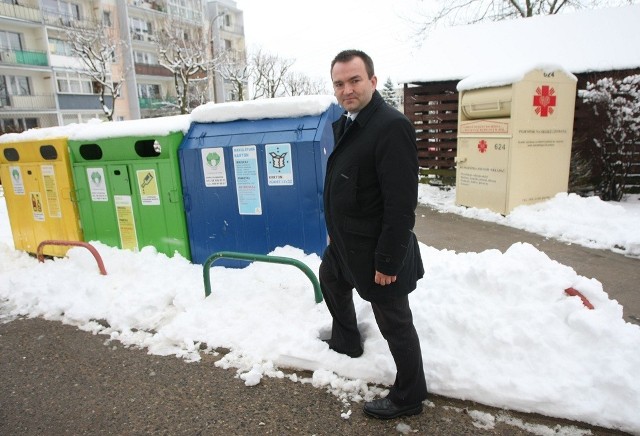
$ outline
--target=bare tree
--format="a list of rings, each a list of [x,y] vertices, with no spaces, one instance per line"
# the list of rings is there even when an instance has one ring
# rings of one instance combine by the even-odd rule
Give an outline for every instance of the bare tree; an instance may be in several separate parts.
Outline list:
[[[156,39],[156,44],[160,65],[172,72],[174,79],[174,84],[178,100],[177,104],[181,114],[189,113],[191,107],[202,102],[203,94],[207,96],[207,73],[214,68],[216,61],[207,57],[207,39],[202,28],[198,27],[186,28],[180,26],[178,22],[169,19],[163,26]]]
[[[263,98],[272,98],[286,95],[287,90],[285,84],[288,71],[294,63],[294,60],[282,58],[275,54],[264,52],[260,49],[251,57],[252,75],[254,86],[254,99]]]
[[[433,12],[419,12],[420,18],[411,20],[418,26],[417,35],[425,34],[439,24],[449,25],[470,24],[485,21],[497,21],[509,19],[530,17],[538,15],[551,15],[570,10],[611,6],[616,6],[637,3],[637,0],[435,0],[437,6]]]
[[[220,60],[216,63],[215,70],[224,80],[231,84],[234,95],[237,96],[237,101],[243,101],[247,91],[246,88],[253,71],[252,65],[247,63],[245,59],[244,53],[228,51],[221,56]]]
[[[94,28],[73,27],[67,28],[65,32],[73,53],[77,55],[84,68],[78,69],[78,73],[90,77],[94,87],[98,92],[100,105],[107,119],[112,122],[116,99],[120,96],[120,91],[124,83],[125,71],[121,71],[121,77],[114,81],[111,72],[111,64],[116,62],[121,50],[125,43],[114,35],[114,31],[108,26],[102,24]],[[105,96],[109,96],[113,99],[110,108],[105,100]]]
[[[313,95],[326,94],[328,93],[325,84],[322,80],[312,78],[300,72],[290,72],[285,76],[284,85],[286,94],[291,96],[304,95]]]

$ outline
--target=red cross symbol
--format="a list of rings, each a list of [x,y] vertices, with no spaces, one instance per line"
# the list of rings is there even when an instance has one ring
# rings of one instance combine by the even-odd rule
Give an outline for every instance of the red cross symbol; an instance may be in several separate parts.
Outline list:
[[[486,141],[485,140],[481,140],[478,144],[477,147],[480,152],[481,153],[485,153],[487,149],[488,146]]]
[[[533,98],[533,104],[535,107],[535,112],[542,117],[546,117],[553,114],[556,103],[555,89],[547,85],[543,85],[542,87],[536,87],[536,94]]]

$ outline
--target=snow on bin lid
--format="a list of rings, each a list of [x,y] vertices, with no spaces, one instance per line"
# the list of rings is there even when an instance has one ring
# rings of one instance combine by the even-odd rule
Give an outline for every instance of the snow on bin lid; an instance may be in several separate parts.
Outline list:
[[[115,137],[132,136],[162,136],[181,131],[184,135],[188,130],[191,122],[189,114],[156,118],[109,122],[104,122],[98,119],[92,119],[85,123],[43,128],[33,128],[20,133],[8,133],[0,136],[0,143],[44,140],[48,139],[65,137],[72,140],[95,140]]]
[[[172,133],[178,132],[187,133],[191,122],[189,114],[163,117],[111,122],[98,122],[81,124],[69,135],[69,139],[76,140],[95,140],[115,137],[166,136]]]
[[[458,92],[482,88],[504,86],[513,84],[523,79],[526,74],[535,70],[541,70],[546,73],[560,71],[564,72],[567,76],[577,81],[575,76],[564,68],[555,64],[539,64],[535,65],[526,65],[512,66],[506,69],[504,66],[497,70],[484,70],[480,73],[474,74],[460,81],[457,85]]]
[[[329,95],[313,95],[309,96],[298,96],[223,103],[219,104],[209,103],[200,106],[194,109],[191,115],[191,121],[203,123],[212,122],[228,122],[238,120],[251,120],[285,118],[296,118],[304,116],[314,116],[319,115],[326,111],[333,103],[337,103],[336,97]]]
[[[27,141],[36,141],[55,138],[67,138],[74,130],[78,128],[79,124],[70,124],[70,125],[41,128],[34,128],[18,133],[6,133],[0,136],[0,143],[24,142]]]

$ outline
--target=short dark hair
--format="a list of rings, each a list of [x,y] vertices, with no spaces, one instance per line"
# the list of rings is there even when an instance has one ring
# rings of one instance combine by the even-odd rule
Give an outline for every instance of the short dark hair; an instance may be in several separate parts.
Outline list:
[[[350,61],[354,58],[358,57],[362,59],[365,65],[366,70],[369,80],[375,75],[373,60],[364,52],[359,50],[351,49],[349,50],[344,50],[337,54],[331,63],[331,67],[330,72],[332,72],[334,65],[339,62],[341,63]]]

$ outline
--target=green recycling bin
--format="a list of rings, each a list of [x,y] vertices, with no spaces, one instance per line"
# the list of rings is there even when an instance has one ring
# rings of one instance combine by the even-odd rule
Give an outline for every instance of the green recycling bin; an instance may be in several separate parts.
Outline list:
[[[94,130],[78,132],[69,139],[69,149],[80,217],[86,241],[99,241],[107,245],[136,251],[145,246],[153,246],[160,252],[172,257],[175,252],[190,260],[189,240],[187,231],[177,151],[184,135],[183,131],[154,135],[152,130],[133,136],[124,136],[126,132],[137,131],[130,128],[143,120],[107,123],[111,126],[98,126],[111,132],[101,139]],[[170,126],[172,117],[165,117]],[[123,136],[117,137],[119,130]]]

